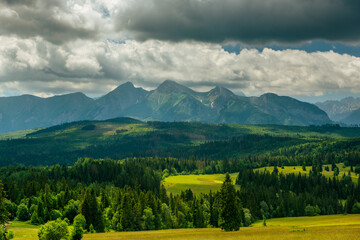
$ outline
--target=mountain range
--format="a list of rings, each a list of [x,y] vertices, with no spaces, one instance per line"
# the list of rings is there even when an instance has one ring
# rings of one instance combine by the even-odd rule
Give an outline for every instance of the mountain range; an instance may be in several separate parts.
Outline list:
[[[327,113],[331,120],[343,123],[352,125],[353,124],[360,124],[360,98],[348,97],[339,101],[331,100],[316,103],[316,105]]]
[[[154,90],[148,91],[141,88],[137,88],[130,82],[126,82],[107,94],[95,100],[82,93],[75,93],[45,98],[27,95],[0,98],[0,132],[8,132],[31,128],[46,127],[72,121],[87,120],[102,120],[119,117],[130,117],[147,121],[157,120],[162,121],[195,121],[209,123],[269,124],[290,125],[319,125],[332,123],[327,114],[316,106],[312,104],[299,101],[293,98],[269,93],[264,94],[258,97],[249,97],[237,95],[225,88],[218,86],[207,92],[198,92],[172,81],[167,80],[161,84]]]

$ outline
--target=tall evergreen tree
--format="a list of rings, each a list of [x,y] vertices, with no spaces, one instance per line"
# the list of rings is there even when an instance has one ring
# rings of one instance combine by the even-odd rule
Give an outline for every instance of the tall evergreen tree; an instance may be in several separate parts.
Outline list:
[[[226,173],[225,179],[220,190],[220,208],[219,225],[223,230],[228,231],[235,231],[239,230],[241,223],[241,216],[239,206],[240,201],[236,195],[235,188],[230,177],[229,173]]]
[[[102,212],[97,201],[95,192],[93,188],[88,188],[86,191],[83,199],[80,206],[80,213],[85,217],[87,224],[87,228],[89,228],[91,224],[94,228],[96,232],[104,232],[105,228],[104,220]]]
[[[9,214],[5,206],[5,193],[2,182],[0,180],[0,224],[5,224],[9,219]]]

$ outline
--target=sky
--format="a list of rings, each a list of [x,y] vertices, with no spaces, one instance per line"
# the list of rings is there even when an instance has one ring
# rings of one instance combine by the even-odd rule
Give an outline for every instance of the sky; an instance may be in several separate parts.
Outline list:
[[[124,82],[131,81],[137,86],[152,90],[165,80],[172,80],[199,91],[206,91],[216,86],[226,87],[237,93],[243,92],[248,96],[257,96],[268,92],[295,97],[301,100],[312,102],[360,95],[360,1],[354,0],[171,0],[0,0],[0,96],[31,94],[43,97],[80,91],[94,98],[105,94]]]

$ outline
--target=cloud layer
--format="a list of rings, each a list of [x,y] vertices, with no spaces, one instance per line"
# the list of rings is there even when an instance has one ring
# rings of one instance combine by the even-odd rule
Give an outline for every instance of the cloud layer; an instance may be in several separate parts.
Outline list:
[[[120,0],[116,1],[98,0],[0,0],[0,32],[4,35],[15,35],[22,38],[35,37],[41,37],[55,44],[62,44],[69,41],[79,39],[93,39],[114,37],[133,38],[143,41],[150,39],[173,41],[191,40],[209,42],[237,41],[253,45],[259,45],[273,43],[297,43],[310,40],[321,40],[359,43],[360,37],[360,2],[356,0],[241,0],[220,0]]]
[[[356,0],[267,0],[174,0],[158,0],[134,1],[125,8],[119,10],[116,21],[116,29],[120,31],[128,30],[138,40],[156,39],[173,41],[190,40],[213,42],[222,42],[228,40],[234,40],[253,45],[276,42],[283,43],[297,43],[303,41],[318,39],[333,41],[356,42],[360,41],[360,2]]]
[[[171,43],[157,40],[142,42],[130,40],[120,44],[109,41],[88,41],[80,40],[65,44],[60,47],[38,38],[24,40],[13,37],[0,37],[0,42],[5,43],[0,46],[0,83],[2,91],[14,93],[31,93],[42,95],[78,91],[82,91],[88,94],[98,95],[103,94],[125,81],[131,81],[138,85],[150,89],[155,87],[164,80],[170,79],[197,89],[208,89],[216,85],[222,85],[235,91],[242,91],[248,95],[257,95],[266,92],[273,92],[284,95],[317,95],[336,90],[360,92],[360,59],[346,54],[342,55],[332,52],[322,52],[308,53],[304,51],[294,50],[275,51],[267,48],[260,52],[255,49],[244,49],[238,54],[225,52],[219,44],[192,42]]]
[[[242,91],[249,95],[256,95],[266,92],[273,92],[284,95],[319,95],[335,91],[360,93],[360,60],[356,57],[330,51],[309,53],[297,50],[286,50],[276,51],[265,47],[268,43],[289,44],[318,39],[359,44],[360,36],[360,1],[356,0],[219,0],[120,0],[116,1],[100,0],[0,0],[0,96],[27,93],[43,96],[78,91],[93,95],[102,95],[125,81],[131,81],[140,86],[152,89],[165,80],[170,79],[200,90],[206,90],[215,85],[222,85],[235,91]],[[246,46],[263,46],[265,50],[244,49],[238,54],[223,51],[223,43],[230,44],[236,42]]]
[[[42,0],[0,0],[0,30],[3,35],[15,35],[21,38],[25,38],[37,36],[41,36],[48,41],[57,44],[61,44],[76,39],[94,39],[100,34],[99,25],[103,22],[102,17],[100,12],[93,8],[95,5],[82,1]]]

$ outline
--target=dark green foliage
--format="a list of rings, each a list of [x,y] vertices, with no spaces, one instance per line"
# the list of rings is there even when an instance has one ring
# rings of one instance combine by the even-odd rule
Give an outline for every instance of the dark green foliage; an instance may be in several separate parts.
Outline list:
[[[86,156],[97,158],[108,158],[119,159],[137,157],[164,157],[189,158],[194,157],[198,159],[203,158],[219,160],[227,158],[244,158],[248,155],[255,155],[268,153],[274,151],[282,151],[281,155],[288,154],[289,150],[296,152],[301,148],[315,153],[326,142],[332,148],[325,151],[319,151],[320,154],[341,152],[349,147],[359,149],[359,139],[336,141],[340,144],[333,145],[328,139],[334,134],[338,136],[360,136],[359,128],[332,128],[324,133],[315,134],[313,127],[274,126],[272,125],[251,127],[239,125],[211,124],[172,122],[168,123],[160,122],[139,122],[135,120],[129,121],[124,119],[124,124],[120,121],[84,121],[65,124],[38,131],[25,138],[0,141],[0,166],[20,164],[36,166],[37,165],[52,165],[56,164],[71,165],[79,158]],[[82,128],[91,125],[97,126],[94,131],[81,131]],[[113,130],[114,135],[108,134],[103,126],[108,123],[112,126],[108,130]],[[116,134],[117,128],[130,128],[123,132]],[[298,149],[291,149],[292,145]]]
[[[360,214],[360,203],[359,202],[355,202],[352,208],[352,213],[355,214]]]
[[[103,215],[99,206],[99,204],[96,198],[95,191],[93,188],[88,188],[85,192],[85,194],[80,205],[80,209],[79,212],[85,217],[87,225],[87,229],[90,230],[90,225],[92,225],[96,232],[104,232],[105,230],[104,220]]]
[[[143,229],[146,230],[153,230],[155,229],[155,225],[154,221],[155,217],[151,208],[145,208],[143,212],[143,217],[142,217],[144,221],[144,225]]]
[[[23,203],[18,206],[17,215],[17,219],[21,221],[25,221],[30,220],[30,215],[28,207]]]
[[[88,124],[90,125],[87,125],[81,128],[81,130],[86,131],[91,131],[96,129],[96,125],[92,124]]]
[[[239,230],[241,223],[241,216],[240,212],[242,208],[239,200],[236,194],[235,189],[229,174],[226,173],[225,179],[220,191],[220,198],[219,221],[219,225],[223,230],[228,231],[235,231]]]
[[[5,204],[6,210],[9,214],[9,219],[12,220],[16,218],[17,209],[17,205],[13,202],[9,200],[5,200]]]
[[[56,219],[58,220],[47,222],[45,225],[41,226],[38,232],[38,234],[39,240],[59,240],[65,238],[68,234],[69,233],[68,228],[68,224],[64,221],[60,219]]]
[[[305,208],[305,215],[308,216],[315,216],[320,214],[321,212],[318,206],[316,205],[315,207],[310,205],[307,205]]]
[[[74,201],[72,198],[64,208],[63,215],[64,219],[65,217],[68,218],[71,223],[72,223],[75,217],[78,213],[79,208],[80,204],[80,201]]]
[[[4,190],[2,182],[0,180],[0,225],[2,225],[6,223],[9,219],[9,213],[6,207],[5,200],[5,194],[6,194]]]
[[[33,212],[30,220],[31,224],[37,225],[42,224],[44,223],[43,219],[39,217],[37,212]]]
[[[70,239],[73,240],[81,240],[83,236],[84,230],[86,226],[86,221],[84,216],[80,214],[74,218],[73,229],[70,235]]]

